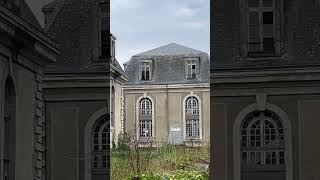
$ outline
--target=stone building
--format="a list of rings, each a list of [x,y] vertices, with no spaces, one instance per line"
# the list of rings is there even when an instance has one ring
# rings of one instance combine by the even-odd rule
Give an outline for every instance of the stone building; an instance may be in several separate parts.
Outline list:
[[[44,32],[30,9],[24,0],[18,1],[8,1],[0,0],[0,133],[0,180],[29,179],[39,180],[44,178],[45,169],[44,152],[45,148],[44,143],[45,133],[45,119],[42,113],[44,109],[42,85],[41,84],[43,77],[43,69],[46,64],[55,62],[58,53],[57,44],[47,36]]]
[[[211,4],[212,19],[211,24],[211,48],[213,61],[211,61],[211,93],[211,145],[212,149],[211,174],[214,179],[233,180],[302,180],[319,179],[320,145],[316,139],[320,134],[318,128],[320,124],[319,119],[320,91],[320,59],[320,7],[319,1],[306,0],[215,0]]]
[[[209,143],[209,119],[210,115],[209,88],[209,58],[206,53],[187,47],[172,43],[133,56],[129,62],[125,63],[125,71],[128,76],[128,82],[124,85],[125,103],[125,131],[134,136],[142,145],[151,141],[163,143],[182,144],[192,141],[196,143]]]
[[[61,50],[61,54],[57,56],[56,63],[46,66],[44,73],[45,77],[43,83],[46,113],[46,180],[69,180],[73,179],[92,180],[97,180],[108,179],[109,170],[110,132],[110,117],[113,131],[117,132],[121,127],[119,121],[120,109],[121,83],[126,80],[126,76],[115,58],[114,47],[115,49],[115,37],[110,35],[109,26],[109,17],[108,10],[110,7],[109,1],[73,0],[56,0],[47,5],[43,8],[46,23],[45,30],[58,43]],[[111,91],[116,99],[111,100],[110,95]]]
[[[110,74],[110,89],[111,87],[110,94],[110,105],[111,103],[110,109],[110,113],[111,117],[110,124],[111,131],[110,138],[110,147],[111,147],[118,144],[118,135],[123,132],[124,128],[124,102],[123,87],[124,83],[129,79],[125,73],[116,58],[115,51],[116,45],[115,40],[116,42],[116,37],[111,34],[111,53]]]

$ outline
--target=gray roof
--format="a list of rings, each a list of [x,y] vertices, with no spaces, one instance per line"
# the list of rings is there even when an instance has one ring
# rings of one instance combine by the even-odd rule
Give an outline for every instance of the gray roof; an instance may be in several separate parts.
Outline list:
[[[42,31],[42,28],[40,24],[36,18],[34,14],[27,3],[26,4],[25,0],[22,0],[20,6],[20,8],[21,12],[20,17],[29,23],[33,26],[37,28],[38,30]]]
[[[126,65],[125,71],[128,76],[128,80],[127,85],[150,84],[184,84],[209,83],[209,76],[210,64],[209,57],[207,53],[184,46],[173,43],[148,51],[134,55]],[[187,80],[185,70],[186,72],[186,62],[185,58],[199,58],[199,62],[200,72],[198,79],[191,80]],[[139,60],[152,60],[152,79],[149,81],[141,81],[139,78]]]
[[[172,43],[165,45],[148,51],[140,53],[134,56],[155,56],[176,55],[180,55],[197,54],[202,54],[203,52],[184,46],[175,43]]]
[[[45,31],[59,44],[59,48],[61,52],[57,57],[56,63],[51,64],[46,67],[44,72],[48,75],[53,74],[76,74],[81,73],[85,74],[98,73],[104,73],[108,70],[108,66],[106,66],[107,59],[100,59],[99,52],[99,36],[98,22],[96,17],[98,12],[97,3],[92,3],[92,0],[56,0],[56,1],[48,4],[43,10],[54,10],[50,14],[49,22],[46,24]],[[101,63],[95,63],[100,60]]]

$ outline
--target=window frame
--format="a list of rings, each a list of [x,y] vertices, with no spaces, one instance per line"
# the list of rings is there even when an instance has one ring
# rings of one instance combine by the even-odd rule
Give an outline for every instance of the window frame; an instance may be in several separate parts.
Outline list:
[[[140,60],[139,63],[139,80],[144,81],[148,81],[152,80],[153,65],[152,60]],[[149,77],[147,78],[146,79],[147,74],[146,71],[147,73],[147,68],[149,68],[149,74],[148,72]],[[142,75],[144,70],[145,74],[144,76]]]
[[[201,101],[200,97],[195,94],[192,91],[190,94],[184,97],[183,102],[183,127],[183,138],[185,141],[194,140],[202,140],[202,122]],[[196,108],[195,109],[192,105],[189,110],[188,103],[188,101],[195,99],[197,102]],[[191,109],[193,112],[194,110],[197,112],[193,113],[189,113],[187,112]],[[188,129],[189,131],[191,126],[191,136],[187,135],[190,134],[188,131]],[[198,131],[199,132],[194,132],[194,131]],[[197,134],[196,136],[194,135]]]
[[[265,111],[269,113],[269,116],[263,112],[256,111],[251,113],[245,118],[241,124],[240,129],[241,134],[240,143],[240,151],[241,167],[242,171],[246,171],[253,168],[257,168],[261,170],[266,171],[274,169],[285,170],[285,153],[286,151],[285,146],[285,142],[280,140],[277,144],[278,137],[280,139],[285,136],[284,128],[279,116],[275,113],[270,111]],[[266,121],[273,125],[274,129],[274,139],[267,139],[265,135],[269,135],[265,132],[266,130]],[[259,145],[256,144],[257,140],[257,130],[251,128],[258,123],[257,122],[261,123],[255,127],[259,127]],[[269,157],[266,154],[275,155],[275,157]],[[259,157],[260,163],[257,162],[257,157]],[[252,136],[252,131],[254,131],[254,136]],[[275,159],[274,164],[271,162]],[[268,157],[270,159],[269,164],[268,161]],[[253,141],[254,145],[251,145]],[[271,143],[274,141],[276,143]],[[245,140],[245,143],[242,142]],[[259,154],[259,156],[256,155]],[[283,154],[283,156],[280,155]]]
[[[91,137],[91,150],[92,156],[91,165],[92,175],[95,174],[101,174],[102,172],[107,173],[106,167],[107,169],[108,167],[108,152],[110,147],[107,145],[109,145],[108,134],[109,133],[108,128],[108,123],[106,119],[108,117],[104,115],[96,121],[95,125],[93,127]],[[95,142],[96,137],[94,136],[98,133],[98,143]],[[98,130],[97,132],[97,129],[99,124],[101,124]],[[105,133],[105,138],[104,138],[102,133]],[[98,149],[95,149],[95,146],[98,146]],[[107,146],[104,150],[103,146]],[[105,165],[103,164],[104,162],[104,157],[105,159]],[[106,129],[106,132],[103,132],[104,129]],[[99,165],[95,166],[95,164],[96,163]],[[105,143],[103,143],[103,140],[105,140]],[[95,159],[97,156],[97,160]]]
[[[189,58],[185,58],[185,76],[186,80],[194,80],[199,78],[200,68],[200,59],[197,57],[187,57]],[[193,69],[192,67],[194,66],[195,68]],[[190,68],[190,73],[189,70],[189,66]]]
[[[273,12],[274,20],[273,18],[274,30],[273,29],[274,37],[274,53],[265,53],[267,52],[257,53],[249,52],[249,27],[248,29],[249,23],[249,8],[248,1],[250,0],[240,0],[239,7],[240,5],[240,60],[261,59],[279,59],[285,58],[285,55],[284,42],[286,38],[285,35],[285,18],[284,13],[285,15],[284,9],[285,11],[284,4],[284,0],[273,0]],[[263,0],[258,0],[260,5],[260,1],[263,3]],[[261,27],[264,24],[260,24]]]
[[[155,114],[154,110],[155,108],[155,104],[153,99],[151,96],[147,96],[145,93],[144,95],[138,98],[136,102],[136,139],[139,141],[152,141],[155,137],[156,132],[155,131]],[[150,136],[144,136],[146,137],[140,136],[140,122],[142,121],[150,121],[149,124],[151,124],[151,131]],[[142,104],[140,103],[146,99],[148,99],[149,102],[151,106],[148,110],[152,112],[151,113],[142,115],[141,112],[141,110]]]

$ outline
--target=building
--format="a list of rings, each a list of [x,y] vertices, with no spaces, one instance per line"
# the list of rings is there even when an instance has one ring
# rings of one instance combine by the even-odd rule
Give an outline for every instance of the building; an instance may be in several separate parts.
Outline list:
[[[211,176],[215,179],[242,180],[297,180],[316,179],[320,178],[319,164],[320,160],[320,145],[315,138],[320,136],[318,128],[320,124],[318,118],[320,114],[319,108],[320,102],[319,79],[320,35],[319,37],[320,16],[319,1],[307,0],[259,0],[255,1],[247,0],[215,0],[211,5],[212,20],[211,25],[211,48],[212,52],[211,71],[212,92],[211,97],[211,141],[212,153]]]
[[[8,1],[0,0],[0,130],[0,158],[0,179],[6,180],[23,179],[31,179],[38,180],[43,179],[45,171],[44,151],[45,147],[44,140],[45,136],[45,119],[42,113],[44,109],[42,84],[43,74],[43,69],[45,65],[55,62],[57,53],[59,53],[57,44],[47,36],[44,32],[30,9],[24,0],[18,1]]]
[[[43,7],[46,22],[45,31],[58,43],[61,50],[61,54],[57,56],[56,63],[46,66],[44,73],[45,77],[43,83],[45,104],[46,126],[46,180],[68,180],[72,179],[95,180],[108,179],[109,169],[110,133],[110,123],[115,133],[120,131],[121,89],[121,83],[126,80],[126,76],[115,58],[115,37],[110,34],[108,20],[110,15],[107,13],[110,5],[109,1],[73,0],[56,0]],[[115,98],[111,100],[110,95],[111,91]]]
[[[163,143],[180,144],[193,142],[194,143],[209,143],[209,123],[210,112],[209,108],[210,104],[209,97],[209,58],[206,53],[190,48],[172,43],[133,56],[129,62],[125,63],[125,71],[128,76],[128,82],[124,84],[125,104],[125,131],[132,135],[141,145],[145,145],[152,141],[154,144],[159,143]]]
[[[127,75],[126,75],[121,66],[117,60],[115,54],[116,42],[115,44],[116,38],[115,36],[111,34],[111,53],[110,74],[110,86],[111,88],[110,93],[111,97],[110,98],[111,102],[110,111],[111,118],[110,122],[111,122],[110,126],[111,130],[110,139],[110,147],[114,147],[113,146],[118,144],[118,135],[122,133],[124,129],[124,103],[123,86],[124,84],[128,79]]]

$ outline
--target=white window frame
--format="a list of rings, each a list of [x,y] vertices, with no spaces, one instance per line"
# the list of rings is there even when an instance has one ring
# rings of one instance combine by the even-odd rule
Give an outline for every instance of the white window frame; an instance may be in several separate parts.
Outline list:
[[[139,63],[139,79],[142,81],[148,81],[152,79],[152,60],[140,60]],[[145,72],[145,75],[144,76],[146,77],[147,68],[149,68],[149,78],[147,79],[142,79],[142,73]]]
[[[140,128],[140,105],[141,107],[140,103],[142,99],[146,98],[150,100],[152,105],[151,120],[152,118],[152,132],[149,140],[153,140],[155,137],[156,132],[155,131],[155,105],[154,101],[152,97],[145,94],[144,95],[138,98],[136,102],[136,106],[135,110],[136,114],[136,132],[136,139],[139,140],[143,140],[140,137],[139,130],[140,132],[139,126]]]
[[[103,122],[103,123],[99,129],[98,132],[98,143],[95,143],[95,134],[97,133],[96,130],[98,124],[104,120],[102,119],[107,117],[103,117],[97,121],[97,123],[94,127],[92,137],[92,155],[93,153],[92,162],[92,169],[95,170],[95,169],[98,170],[106,168],[108,165],[108,154],[104,154],[102,153],[104,152],[108,152],[108,144],[110,143],[108,140],[108,134],[107,121]],[[102,154],[102,156],[100,157],[98,157],[97,164],[98,162],[98,167],[94,167],[95,159],[95,158],[97,154],[100,155]],[[105,139],[105,143],[103,143],[103,139],[102,134],[105,132],[102,132],[105,127],[107,130],[105,133],[106,138]],[[103,157],[104,155],[106,159],[105,160],[106,165],[105,167],[100,164],[104,162]],[[98,146],[98,148],[96,151],[93,147]],[[103,149],[103,146],[106,146],[106,149]]]
[[[186,64],[185,73],[186,77],[187,80],[196,79],[198,79],[199,73],[200,72],[199,69],[199,58],[185,58]],[[192,67],[194,66],[195,68],[193,69]],[[193,76],[194,73],[194,78]]]
[[[203,134],[202,117],[202,105],[201,98],[197,95],[192,92],[190,92],[190,94],[184,97],[183,100],[183,131],[183,138],[184,140],[197,139],[202,140],[203,138]],[[199,138],[191,138],[187,137],[186,132],[186,103],[189,97],[194,97],[198,100],[199,112],[198,117],[199,115]]]

